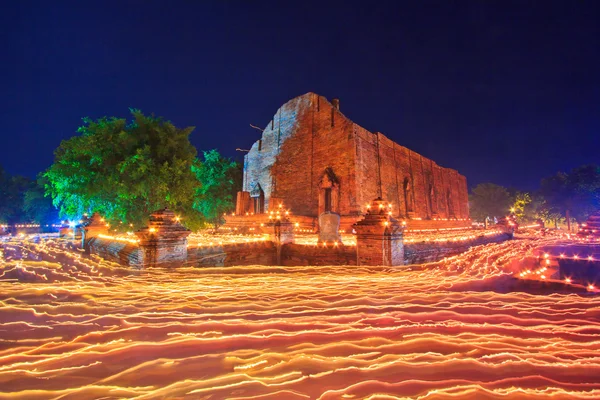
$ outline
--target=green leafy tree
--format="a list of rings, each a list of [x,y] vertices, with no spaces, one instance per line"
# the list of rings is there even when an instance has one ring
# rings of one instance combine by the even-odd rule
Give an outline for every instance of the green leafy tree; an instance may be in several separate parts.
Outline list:
[[[11,188],[10,176],[6,173],[0,164],[0,224],[7,224],[8,220],[12,215],[12,210],[9,199],[9,195]]]
[[[512,205],[510,209],[511,213],[515,215],[519,221],[529,220],[533,216],[528,214],[526,219],[526,210],[529,211],[527,207],[532,201],[530,193],[517,191],[512,201]]]
[[[540,192],[546,200],[547,204],[547,212],[554,215],[558,214],[565,217],[567,224],[567,229],[571,231],[571,219],[574,218],[580,223],[585,221],[589,215],[600,207],[600,168],[596,165],[583,165],[572,170],[568,173],[560,172],[541,181]]]
[[[146,116],[138,110],[130,110],[134,120],[128,124],[125,119],[111,118],[102,118],[95,121],[88,118],[84,118],[84,125],[78,129],[79,135],[62,142],[55,152],[55,163],[43,174],[48,182],[45,186],[62,216],[73,218],[85,213],[100,212],[113,227],[121,231],[142,226],[147,222],[150,213],[161,208],[168,207],[180,214],[184,223],[193,230],[201,226],[203,217],[193,209],[193,198],[199,184],[191,170],[198,162],[196,149],[188,140],[193,127],[179,129],[170,122],[153,116]]]
[[[241,179],[241,170],[239,164],[227,158],[222,157],[216,149],[203,153],[204,157],[203,162],[194,166],[193,170],[200,184],[195,196],[194,207],[199,211],[217,228],[222,222],[222,214],[235,208],[234,199],[235,193],[239,186]]]
[[[470,205],[470,214],[472,218],[478,221],[485,221],[489,218],[505,216],[509,211],[511,203],[510,196],[506,188],[492,183],[482,183],[473,188],[469,199]]]

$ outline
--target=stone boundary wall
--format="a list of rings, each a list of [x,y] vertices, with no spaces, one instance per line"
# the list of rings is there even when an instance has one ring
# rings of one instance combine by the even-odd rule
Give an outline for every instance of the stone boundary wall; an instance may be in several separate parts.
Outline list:
[[[327,247],[310,245],[287,244],[282,247],[281,261],[284,266],[304,266],[311,265],[315,266],[326,265],[357,265],[357,257],[356,246],[346,246],[342,245],[336,246],[328,245]]]
[[[109,261],[117,263],[121,265],[137,268],[143,268],[143,256],[141,250],[137,244],[132,243],[101,238],[91,238],[89,244],[89,249],[91,254],[95,254]]]
[[[585,285],[591,284],[598,286],[600,283],[600,244],[592,243],[565,243],[539,247],[534,252],[537,257],[537,264],[540,265],[546,259],[543,255],[548,254],[551,265],[557,263],[559,268],[559,274],[556,278],[561,280],[568,277],[575,282],[579,282]],[[563,254],[564,258],[559,255]],[[574,256],[578,257],[576,260]]]
[[[277,265],[277,247],[272,241],[250,243],[228,244],[220,246],[203,247],[191,246],[187,247],[187,259],[182,265],[192,267],[263,265],[270,266]],[[326,265],[357,265],[357,246],[322,246],[291,244],[287,243],[281,246],[281,265],[285,266]],[[438,261],[443,258],[459,254],[474,246],[490,243],[502,242],[509,239],[509,235],[504,233],[490,236],[481,236],[470,240],[458,242],[432,242],[404,243],[404,264],[418,264]],[[89,243],[90,254],[95,254],[107,260],[125,266],[136,268],[144,268],[142,251],[137,244],[100,238],[92,238]]]
[[[500,233],[496,235],[482,236],[469,240],[456,242],[449,241],[445,242],[432,242],[404,243],[405,260],[405,264],[419,264],[438,261],[443,258],[459,254],[466,251],[471,247],[485,244],[502,242],[509,239],[509,235],[505,233]]]
[[[187,250],[187,262],[183,265],[198,267],[210,266],[263,265],[275,265],[276,257],[276,249],[273,242],[257,242],[255,243],[225,244],[221,246],[199,247],[190,246]]]

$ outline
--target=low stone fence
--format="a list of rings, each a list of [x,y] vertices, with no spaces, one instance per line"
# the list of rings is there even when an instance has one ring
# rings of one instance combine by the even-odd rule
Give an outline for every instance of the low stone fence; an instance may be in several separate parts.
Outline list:
[[[206,266],[265,265],[300,266],[305,265],[357,265],[357,250],[356,246],[333,245],[321,246],[288,243],[281,246],[281,261],[277,264],[277,249],[275,243],[270,241],[262,241],[246,243],[235,243],[211,246],[188,246],[186,259],[180,264],[186,266],[202,267]],[[469,240],[461,241],[404,243],[404,264],[418,264],[438,261],[443,258],[462,253],[470,247],[484,244],[504,241],[510,238],[505,232],[494,235],[482,236]],[[89,243],[89,251],[109,261],[136,268],[142,268],[150,266],[161,267],[159,264],[145,265],[143,252],[138,244],[94,237]]]
[[[558,266],[558,275],[556,278],[561,280],[568,279],[570,283],[578,283],[585,286],[592,285],[592,287],[600,285],[600,243],[566,243],[547,246],[542,246],[536,249],[533,253],[537,256],[538,266],[546,266],[551,267]]]
[[[428,242],[421,235],[405,240],[404,235],[405,226],[392,217],[387,203],[378,198],[372,201],[363,219],[353,225],[356,232],[356,246],[345,246],[339,240],[339,219],[337,226],[321,222],[325,226],[333,226],[334,238],[319,234],[318,246],[295,244],[295,228],[301,229],[284,215],[272,218],[260,227],[263,236],[257,235],[253,230],[251,236],[260,240],[230,243],[215,236],[215,240],[188,242],[188,236],[192,233],[181,225],[174,213],[167,209],[159,210],[150,215],[148,226],[123,237],[107,235],[107,226],[97,214],[93,215],[81,230],[81,242],[86,251],[122,265],[140,268],[155,267],[259,265],[370,265],[397,266],[431,262],[466,251],[470,247],[510,239],[511,233],[506,230],[465,232],[459,236],[445,236],[441,233]]]
[[[510,235],[506,233],[500,233],[492,235],[481,235],[472,239],[459,241],[432,242],[428,241],[404,244],[404,250],[405,264],[419,264],[438,261],[443,258],[459,254],[466,251],[471,247],[491,243],[501,242],[509,239]]]
[[[143,262],[143,256],[139,244],[96,237],[89,240],[88,245],[89,253],[97,255],[109,261],[121,264],[122,265],[136,268],[140,268],[144,267]]]
[[[191,246],[187,248],[187,260],[184,265],[198,267],[208,266],[261,265],[275,265],[276,261],[276,249],[273,242],[254,242],[250,243],[238,243],[213,246],[203,246],[199,247]]]
[[[213,266],[254,265],[275,265],[276,249],[273,242],[256,242],[252,243],[228,244],[223,245],[198,247],[194,246],[188,246],[186,260],[181,262],[181,266],[192,266],[196,267]],[[136,268],[155,267],[161,267],[160,263],[153,263],[145,262],[143,250],[138,244],[102,238],[92,238],[88,244],[89,252],[109,261],[125,266]]]
[[[335,246],[331,244],[324,246],[305,245],[293,244],[286,244],[282,246],[281,261],[282,265],[287,266],[320,265],[357,265],[357,259],[356,246],[347,246],[341,245]]]

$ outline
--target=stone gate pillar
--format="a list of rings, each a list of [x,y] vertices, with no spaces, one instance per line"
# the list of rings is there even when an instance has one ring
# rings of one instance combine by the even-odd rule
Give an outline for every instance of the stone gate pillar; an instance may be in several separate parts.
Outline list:
[[[85,251],[89,253],[89,245],[91,240],[98,237],[100,235],[108,233],[108,228],[106,223],[101,217],[98,213],[94,213],[86,222],[82,227],[82,247]]]
[[[187,258],[187,238],[191,232],[179,223],[178,219],[172,211],[166,207],[151,214],[148,226],[135,232],[135,234],[139,239],[139,245],[141,252],[141,265],[144,267],[175,267],[180,266],[186,262]]]
[[[269,216],[269,222],[264,225],[269,236],[269,240],[275,244],[276,250],[276,265],[281,265],[281,254],[283,245],[289,243],[294,243],[295,238],[294,231],[294,225],[285,214],[281,215],[278,211],[276,214]]]
[[[404,227],[395,219],[391,217],[388,203],[383,201],[380,197],[371,202],[364,218],[353,226],[356,231],[357,241],[357,265],[370,265],[395,266],[404,265],[404,252],[403,239]]]

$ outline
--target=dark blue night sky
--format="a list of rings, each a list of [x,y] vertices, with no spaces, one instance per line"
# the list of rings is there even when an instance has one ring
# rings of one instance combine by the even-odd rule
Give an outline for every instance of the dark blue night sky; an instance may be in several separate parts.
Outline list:
[[[234,148],[250,146],[261,134],[248,124],[265,126],[280,105],[294,97],[310,91],[340,100],[341,109],[351,120],[372,131],[381,131],[393,140],[466,175],[470,186],[487,181],[534,190],[542,177],[586,163],[600,162],[600,1],[378,1],[349,2],[307,1],[22,1],[3,1],[0,19],[2,54],[0,73],[2,128],[0,134],[0,162],[10,173],[33,176],[50,165],[59,142],[73,135],[82,117],[127,116],[129,106],[165,117],[179,126],[197,126],[190,140],[201,150],[217,148],[228,156],[242,156]]]

